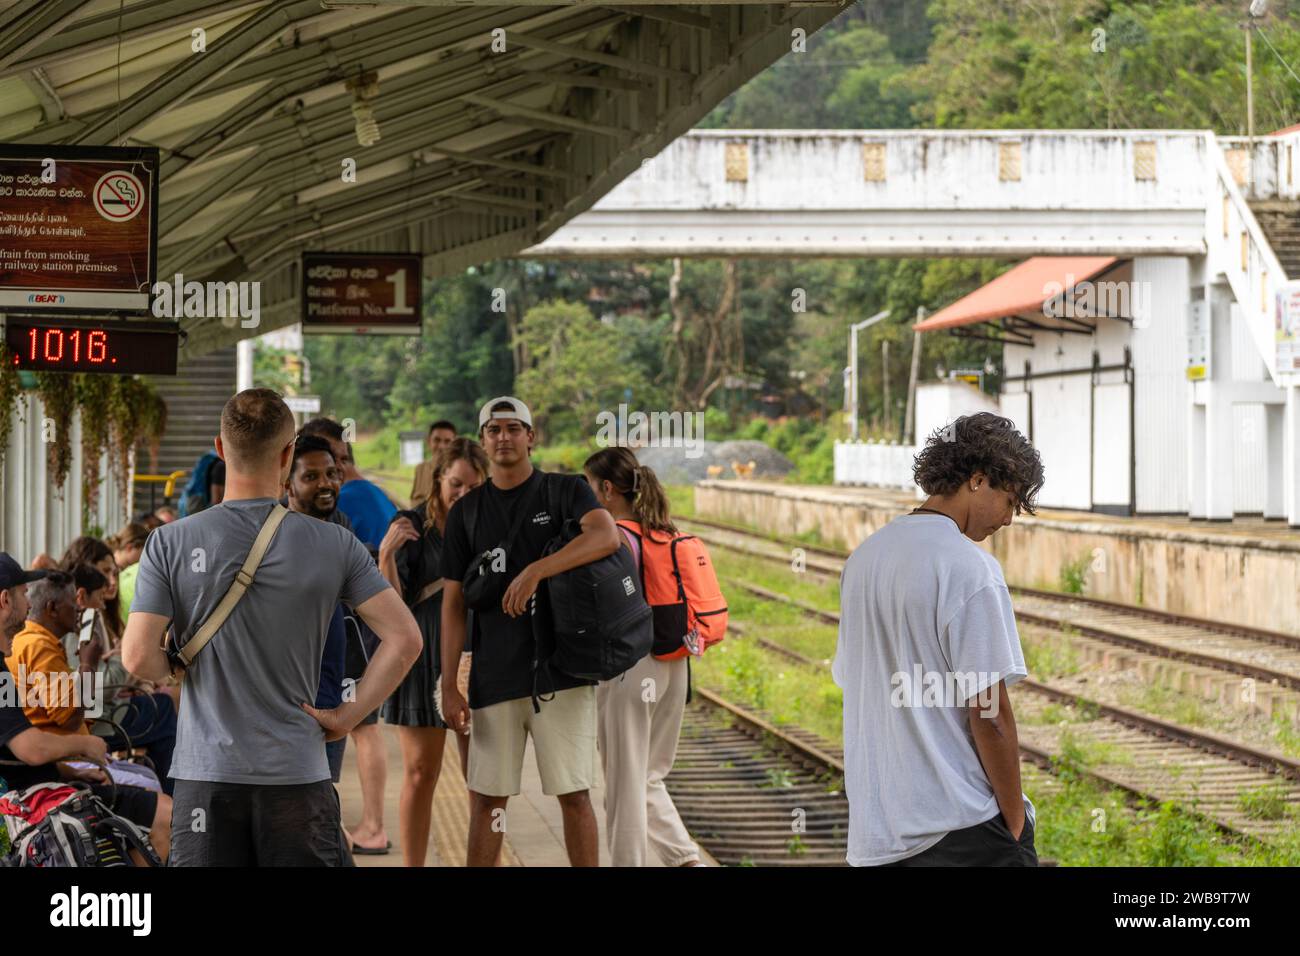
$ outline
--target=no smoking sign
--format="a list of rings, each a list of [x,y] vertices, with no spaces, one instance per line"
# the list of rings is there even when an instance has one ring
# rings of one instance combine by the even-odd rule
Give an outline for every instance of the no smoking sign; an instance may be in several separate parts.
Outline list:
[[[102,175],[96,184],[93,194],[93,201],[96,211],[107,220],[115,222],[125,222],[134,218],[143,207],[145,191],[140,179],[131,173],[120,170],[114,170]]]

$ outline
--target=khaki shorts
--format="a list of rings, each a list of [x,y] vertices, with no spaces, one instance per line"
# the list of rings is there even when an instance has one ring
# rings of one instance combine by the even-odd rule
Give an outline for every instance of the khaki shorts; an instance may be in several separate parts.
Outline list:
[[[591,789],[595,782],[596,746],[596,702],[594,685],[558,691],[550,701],[541,701],[541,713],[534,713],[531,699],[523,698],[499,703],[471,711],[471,727],[468,789],[486,796],[512,796],[521,793],[521,776],[527,738],[531,735],[543,793],[547,795],[561,795]]]

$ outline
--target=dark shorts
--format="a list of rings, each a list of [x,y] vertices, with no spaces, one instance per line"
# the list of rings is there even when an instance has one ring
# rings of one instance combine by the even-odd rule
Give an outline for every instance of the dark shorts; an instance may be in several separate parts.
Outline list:
[[[330,780],[300,785],[255,785],[176,780],[169,866],[344,866],[350,863],[341,828],[339,799]]]
[[[934,866],[957,867],[979,866],[1002,867],[1038,867],[1038,860],[1034,845],[1034,828],[1026,815],[1024,828],[1019,839],[1015,838],[1000,813],[990,820],[975,826],[950,832],[938,843],[917,855],[883,865],[894,867],[925,867]]]
[[[133,786],[121,785],[115,787],[110,784],[91,784],[91,788],[96,796],[116,814],[146,829],[152,828],[157,809],[158,795],[155,791]]]

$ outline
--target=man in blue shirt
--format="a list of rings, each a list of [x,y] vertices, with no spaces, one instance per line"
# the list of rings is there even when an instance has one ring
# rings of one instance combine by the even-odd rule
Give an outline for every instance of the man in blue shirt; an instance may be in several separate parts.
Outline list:
[[[314,436],[302,436],[296,439],[285,501],[290,509],[326,521],[332,521],[336,513],[340,476],[329,444],[325,439]],[[314,706],[320,709],[332,709],[342,704],[344,673],[346,658],[346,638],[343,607],[338,605],[329,623],[320,674],[320,680]],[[332,782],[339,782],[346,741],[346,737],[325,744]]]
[[[313,436],[327,441],[344,485],[338,491],[337,506],[329,518],[349,527],[374,556],[396,509],[376,486],[362,478],[355,468],[350,445],[344,441],[344,429],[339,423],[327,418],[318,418],[305,423],[300,430],[300,440]],[[384,856],[391,846],[383,823],[383,802],[387,770],[386,750],[378,725],[377,707],[355,727],[351,736],[356,747],[357,765],[363,798],[362,817],[359,823],[347,828],[353,842],[353,853]],[[345,678],[359,679],[378,645],[374,634],[354,615],[345,615]],[[351,502],[350,514],[344,498]]]
[[[319,418],[305,423],[300,431],[300,435],[313,435],[325,438],[335,450],[336,463],[341,473],[343,484],[338,496],[337,507],[348,516],[354,532],[372,553],[376,553],[389,525],[398,509],[377,485],[361,476],[355,465],[351,445],[343,440],[344,433],[341,425],[329,419]]]

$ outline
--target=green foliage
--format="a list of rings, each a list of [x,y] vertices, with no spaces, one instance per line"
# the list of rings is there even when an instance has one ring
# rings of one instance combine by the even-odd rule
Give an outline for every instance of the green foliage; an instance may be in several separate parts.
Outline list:
[[[893,1],[874,4],[871,12],[861,5],[853,6],[808,39],[806,52],[792,52],[723,101],[700,124],[707,128],[789,128],[812,129],[857,128],[896,128],[911,125],[910,115],[918,93],[898,81],[909,62],[921,56],[928,32],[922,3]]]
[[[47,437],[47,462],[50,484],[55,496],[61,498],[72,463],[71,428],[77,402],[77,393],[74,375],[60,372],[37,372],[35,376],[36,382],[36,393],[41,402],[45,417],[50,420],[51,432]]]
[[[259,345],[254,354],[254,381],[258,387],[271,388],[282,394],[297,394],[299,390],[299,376],[289,366],[288,361],[296,354],[286,349],[275,348],[265,345]]]
[[[530,357],[531,365],[516,378],[516,390],[527,397],[533,412],[533,424],[541,441],[552,435],[571,438],[596,432],[597,416],[601,411],[616,412],[619,404],[638,398],[638,404],[653,408],[658,404],[642,370],[633,366],[616,329],[592,317],[586,306],[553,300],[527,310],[516,340]]]
[[[113,381],[113,376],[83,373],[74,376],[74,387],[80,412],[81,444],[82,512],[83,525],[87,522],[96,505],[104,476],[99,472],[101,458],[106,451],[111,458],[116,449],[111,437]],[[108,467],[114,467],[111,459]]]
[[[1026,634],[1021,644],[1027,668],[1031,674],[1040,679],[1048,679],[1076,675],[1080,669],[1080,660],[1077,652],[1064,633],[1059,637],[1039,637]]]
[[[1086,589],[1086,574],[1091,561],[1090,555],[1086,554],[1073,561],[1066,560],[1062,563],[1059,574],[1059,589],[1065,593],[1074,594],[1084,594]]]
[[[14,366],[12,357],[4,343],[0,341],[0,467],[2,469],[7,452],[14,414],[20,412],[19,399],[22,393],[22,387],[19,375]]]
[[[1287,800],[1289,791],[1285,785],[1280,783],[1271,783],[1239,793],[1238,802],[1245,815],[1253,819],[1262,820],[1279,820],[1286,816],[1288,807]]]
[[[1244,39],[1239,23],[1245,16],[1244,6],[1198,2],[1130,3],[1095,0],[1052,0],[1031,4],[977,0],[935,0],[928,9],[935,28],[927,62],[911,70],[902,82],[916,99],[912,115],[923,124],[951,128],[1210,128],[1221,134],[1245,133]],[[1256,42],[1256,120],[1260,131],[1290,125],[1296,114],[1298,87],[1281,61]],[[1284,13],[1262,21],[1269,39],[1286,62],[1295,63],[1300,53],[1300,36]]]

